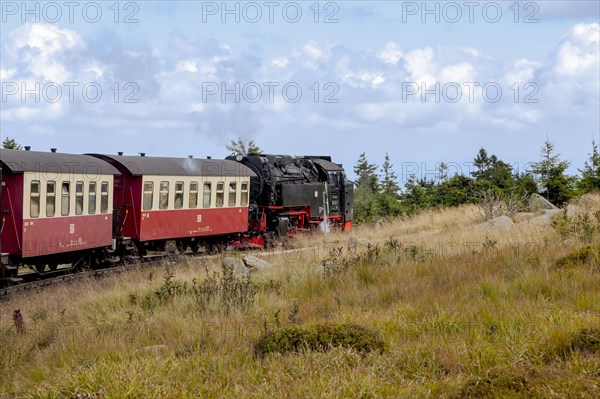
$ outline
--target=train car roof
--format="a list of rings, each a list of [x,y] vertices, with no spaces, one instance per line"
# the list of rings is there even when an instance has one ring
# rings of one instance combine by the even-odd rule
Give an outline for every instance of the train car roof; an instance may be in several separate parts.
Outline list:
[[[123,173],[128,173],[132,175],[154,175],[177,176],[218,176],[255,177],[256,175],[250,168],[238,162],[230,160],[210,159],[182,158],[138,156],[108,155],[106,154],[88,154],[90,155],[109,162]]]
[[[57,153],[55,152],[46,152],[19,150],[0,149],[0,164],[3,170],[14,173],[35,172],[71,173],[84,174],[101,174],[112,175],[119,174],[118,170],[108,163],[97,158],[86,155]]]

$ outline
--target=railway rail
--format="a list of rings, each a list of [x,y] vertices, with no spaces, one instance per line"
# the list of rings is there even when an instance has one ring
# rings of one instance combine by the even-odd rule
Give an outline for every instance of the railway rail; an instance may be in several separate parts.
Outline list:
[[[170,263],[176,263],[180,261],[185,257],[196,257],[200,256],[211,257],[217,255],[175,254],[167,254],[163,255],[154,255],[127,263],[93,270],[81,270],[77,271],[72,268],[58,270],[40,275],[34,272],[20,275],[24,282],[9,286],[0,287],[0,301],[5,302],[9,301],[14,294],[41,290],[50,286],[55,286],[58,284],[76,282],[81,281],[87,278],[99,278],[110,275],[135,270],[141,268],[151,268],[161,266]]]

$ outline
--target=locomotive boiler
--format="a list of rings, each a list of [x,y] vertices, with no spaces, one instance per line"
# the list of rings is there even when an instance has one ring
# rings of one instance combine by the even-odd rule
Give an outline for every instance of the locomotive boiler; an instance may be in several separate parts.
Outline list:
[[[259,154],[244,156],[240,155],[228,157],[244,164],[255,172],[256,177],[251,178],[251,202],[249,212],[249,227],[252,232],[274,232],[281,236],[292,235],[298,231],[309,230],[319,227],[323,229],[336,228],[351,229],[353,212],[353,185],[348,180],[341,165],[333,163],[329,156],[299,156]]]

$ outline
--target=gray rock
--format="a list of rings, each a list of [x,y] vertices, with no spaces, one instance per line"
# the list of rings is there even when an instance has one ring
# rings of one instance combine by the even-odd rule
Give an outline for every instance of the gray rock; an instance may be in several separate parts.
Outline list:
[[[243,258],[243,262],[245,263],[245,266],[251,269],[256,270],[260,270],[269,269],[273,267],[274,266],[270,263],[264,260],[257,257],[250,255],[248,255]]]
[[[372,242],[368,240],[363,239],[354,237],[350,237],[348,241],[348,246],[351,247],[355,248],[356,247],[359,245],[366,246],[372,245]]]
[[[325,274],[325,267],[322,265],[317,265],[314,270],[314,274],[321,276]]]
[[[520,225],[525,224],[541,226],[546,225],[550,225],[554,219],[555,215],[559,214],[563,211],[559,209],[552,209],[550,210],[546,210],[543,215],[538,216],[522,222],[518,224]]]
[[[536,212],[542,210],[549,210],[558,209],[557,207],[547,200],[541,196],[537,194],[532,194],[529,199],[529,209],[534,212]]]
[[[502,215],[483,223],[476,225],[476,228],[488,228],[503,229],[507,229],[512,228],[515,224],[509,216]]]
[[[242,259],[230,257],[225,257],[222,262],[222,267],[224,271],[231,271],[234,275],[239,276],[245,276],[250,274],[250,270],[246,266]]]

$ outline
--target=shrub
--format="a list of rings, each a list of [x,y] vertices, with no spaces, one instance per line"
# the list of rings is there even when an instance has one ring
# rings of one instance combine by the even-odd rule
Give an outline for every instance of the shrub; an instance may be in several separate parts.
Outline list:
[[[528,389],[528,380],[526,376],[526,370],[506,368],[495,368],[488,371],[484,377],[473,377],[466,380],[456,398],[496,398],[509,396],[509,394],[516,394],[526,397]]]
[[[600,246],[592,246],[588,245],[577,250],[562,258],[557,262],[556,267],[560,269],[565,267],[578,266],[588,264],[593,265],[599,268],[600,262]]]
[[[384,352],[384,341],[377,332],[355,324],[320,324],[304,328],[292,326],[263,334],[255,344],[254,351],[256,356],[263,357],[270,353],[281,353],[298,352],[302,350],[325,351],[335,347],[347,347],[363,353],[373,351]]]

